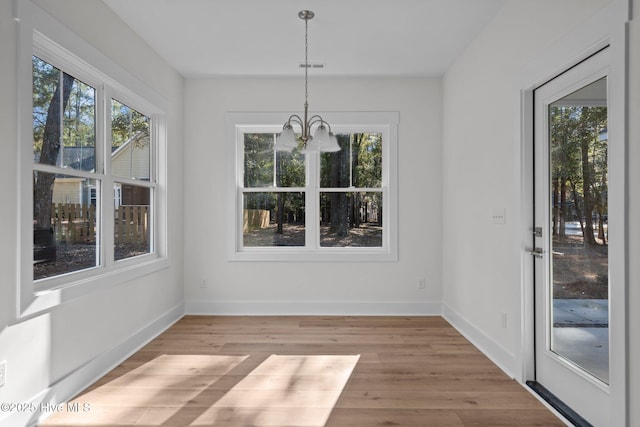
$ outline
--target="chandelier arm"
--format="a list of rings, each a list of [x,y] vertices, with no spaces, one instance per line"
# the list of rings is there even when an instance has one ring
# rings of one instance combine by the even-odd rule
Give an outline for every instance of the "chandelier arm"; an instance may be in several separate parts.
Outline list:
[[[287,121],[283,127],[287,125],[291,125],[292,122],[297,124],[302,128],[304,128],[304,123],[301,117],[295,114],[294,114],[290,116]]]
[[[310,127],[318,123],[320,123],[320,125],[324,125],[329,130],[327,131],[332,132],[331,125],[320,116],[318,115],[313,115],[309,120],[309,127]]]
[[[314,115],[308,119],[309,126],[313,125],[318,123],[323,124],[328,126],[328,123],[319,115]]]

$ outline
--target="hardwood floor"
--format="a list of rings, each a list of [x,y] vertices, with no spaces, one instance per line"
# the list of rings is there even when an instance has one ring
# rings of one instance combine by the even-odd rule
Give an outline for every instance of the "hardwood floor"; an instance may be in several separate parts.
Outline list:
[[[441,317],[246,317],[186,316],[73,400],[67,410],[57,412],[43,422],[42,426],[244,426],[299,426],[439,426],[564,426],[559,420],[519,384],[508,377]]]

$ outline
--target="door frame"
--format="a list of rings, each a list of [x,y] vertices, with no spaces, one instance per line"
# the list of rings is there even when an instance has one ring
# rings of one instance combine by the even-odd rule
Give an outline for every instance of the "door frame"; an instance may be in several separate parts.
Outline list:
[[[520,278],[519,301],[521,314],[520,319],[520,347],[516,358],[520,367],[518,379],[523,385],[526,381],[535,380],[535,336],[534,259],[527,251],[534,245],[533,226],[533,187],[534,110],[533,91],[608,45],[610,50],[609,98],[609,140],[610,184],[609,203],[613,209],[609,212],[610,222],[623,225],[619,230],[610,230],[610,239],[615,241],[609,248],[610,287],[610,402],[610,426],[626,426],[628,421],[627,338],[627,247],[627,163],[626,159],[627,145],[627,73],[626,69],[627,47],[627,23],[629,16],[629,0],[613,0],[613,2],[566,38],[561,40],[530,63],[530,67],[522,72],[517,80],[518,145],[515,149],[515,159],[519,167],[516,172],[521,196],[513,210],[519,213],[516,218],[519,235],[517,256]]]

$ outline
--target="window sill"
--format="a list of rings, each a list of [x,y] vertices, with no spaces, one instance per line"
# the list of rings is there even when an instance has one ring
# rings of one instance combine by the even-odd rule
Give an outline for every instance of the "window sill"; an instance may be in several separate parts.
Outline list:
[[[240,251],[229,254],[229,261],[277,262],[367,262],[398,261],[397,251],[390,251],[378,248],[367,249],[359,248],[341,248],[321,250],[306,250],[302,248],[290,249],[292,248],[270,248],[272,249],[248,250]]]
[[[85,277],[75,278],[56,287],[51,287],[39,291],[34,283],[34,292],[30,293],[23,288],[21,309],[18,317],[21,321],[52,310],[63,304],[84,296],[115,287],[121,284],[152,273],[168,268],[170,264],[168,259],[155,256],[150,256],[145,259],[114,266],[111,270],[89,275]],[[52,280],[50,284],[55,284],[58,280]]]

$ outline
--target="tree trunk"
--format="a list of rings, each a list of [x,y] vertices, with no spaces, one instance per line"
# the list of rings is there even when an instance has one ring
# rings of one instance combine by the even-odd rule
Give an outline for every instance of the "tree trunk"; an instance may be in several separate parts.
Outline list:
[[[346,192],[332,192],[330,195],[331,206],[330,204],[330,218],[332,230],[340,237],[346,237],[348,233],[349,208],[347,194]],[[349,150],[342,150],[331,154],[330,179],[330,187],[339,188],[348,186],[348,164],[345,160]],[[348,144],[341,144],[341,146],[348,146]],[[337,138],[343,138],[342,135]]]
[[[561,208],[560,210],[559,192],[560,194],[559,185],[560,178],[556,176],[552,182],[552,194],[553,206],[552,213],[553,211],[552,220],[552,235],[559,235],[560,214]]]
[[[606,238],[604,231],[604,214],[601,212],[599,212],[598,217],[598,238],[602,243],[602,245],[607,245]]]
[[[283,234],[284,212],[284,193],[278,191],[277,196],[277,207],[276,216],[277,228],[276,232],[279,234]]]
[[[582,212],[582,210],[580,206],[580,197],[578,193],[576,183],[570,180],[570,184],[574,201],[574,208],[576,212],[577,217],[578,217],[582,234],[584,235],[584,230],[585,230]]]
[[[33,231],[33,261],[56,261],[57,254],[54,230],[51,223],[52,217],[53,188],[55,180],[55,175],[50,173],[36,172],[33,176],[33,216],[34,220]],[[43,141],[39,160],[39,164],[55,165],[56,163],[62,141],[62,115],[67,105],[74,81],[73,77],[63,73],[62,92],[62,103],[60,99],[60,85],[57,85],[49,105],[43,135]]]
[[[583,188],[584,206],[583,213],[585,221],[584,234],[583,234],[585,246],[593,246],[597,244],[594,236],[593,221],[593,212],[595,204],[591,193],[592,177],[589,161],[589,139],[584,138],[581,143],[582,174],[583,176]]]
[[[562,176],[560,187],[560,211],[559,236],[566,236],[566,223],[568,210],[567,201],[567,179]]]
[[[62,106],[60,100],[60,85],[57,86],[48,108],[47,117],[43,134],[43,142],[39,162],[40,164],[55,165],[60,149],[62,129],[62,114],[67,105],[73,84],[74,78],[67,74],[63,74],[63,93]],[[34,229],[47,229],[51,228],[51,215],[53,192],[53,186],[55,179],[55,175],[47,173],[38,172],[34,177],[33,189],[34,215]]]

